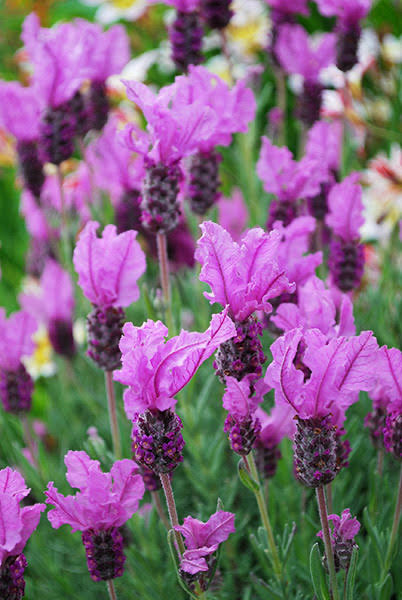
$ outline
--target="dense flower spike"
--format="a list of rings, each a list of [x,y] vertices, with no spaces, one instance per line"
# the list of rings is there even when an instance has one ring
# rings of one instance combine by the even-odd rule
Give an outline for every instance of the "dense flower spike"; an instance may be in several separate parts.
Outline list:
[[[285,147],[281,148],[273,145],[268,138],[263,137],[260,155],[257,165],[257,174],[263,182],[266,191],[275,195],[276,199],[271,202],[267,226],[268,230],[272,229],[275,222],[280,221],[286,226],[290,224],[298,214],[301,201],[317,196],[321,189],[321,183],[325,181],[327,174],[324,166],[317,158],[313,159],[306,155],[299,162],[294,160],[290,151]]]
[[[72,321],[74,306],[73,286],[70,275],[55,260],[47,259],[41,278],[38,293],[29,293],[20,295],[19,299],[22,307],[36,318],[38,322],[44,323],[48,330],[50,340],[56,352],[67,357],[72,357],[75,353],[75,346],[72,327]]]
[[[64,524],[70,524],[73,533],[78,530],[82,532],[82,539],[86,551],[88,568],[91,576],[95,581],[112,579],[123,575],[125,558],[123,551],[123,538],[119,529],[138,509],[138,504],[145,490],[142,478],[135,463],[127,459],[117,461],[113,464],[110,473],[103,473],[100,468],[99,461],[93,460],[83,451],[69,451],[65,457],[67,472],[66,477],[71,486],[80,490],[75,496],[64,496],[58,492],[53,483],[49,482],[46,494],[46,502],[55,506],[47,515],[52,527],[57,528]]]
[[[361,31],[360,21],[365,18],[369,11],[371,6],[372,0],[317,0],[317,4],[321,13],[327,17],[337,16],[337,31],[338,35],[337,48],[337,65],[340,70],[347,72],[358,62],[358,58],[357,54]]]
[[[222,542],[226,541],[230,534],[235,532],[234,522],[235,514],[219,510],[215,513],[205,522],[200,521],[190,516],[185,518],[183,524],[175,527],[175,530],[180,532],[184,537],[186,549],[181,558],[180,565],[180,574],[184,581],[193,591],[197,583],[203,592],[208,588],[211,578],[211,574],[214,572],[216,564],[216,552],[219,546]]]
[[[14,413],[27,412],[31,406],[33,387],[33,383],[31,378],[22,362],[23,358],[30,355],[34,349],[34,344],[32,337],[37,327],[36,321],[27,311],[20,311],[13,314],[7,320],[4,309],[0,309],[0,396],[5,410]]]
[[[258,470],[265,479],[272,478],[275,474],[278,461],[281,457],[281,453],[279,449],[279,443],[284,437],[288,437],[292,438],[295,432],[296,426],[292,409],[289,405],[279,403],[274,406],[269,416],[259,405],[256,409],[255,416],[259,421],[261,425],[254,447],[255,459]]]
[[[233,0],[200,0],[201,13],[203,18],[210,28],[219,30],[223,29],[228,25],[233,14],[233,12],[230,7]]]
[[[199,0],[164,0],[164,3],[174,6],[176,10],[175,18],[169,30],[170,41],[172,49],[172,58],[175,65],[178,70],[186,72],[190,65],[196,65],[202,62],[202,43],[203,31],[199,11]]]
[[[79,276],[78,282],[87,298],[93,303],[94,309],[88,318],[89,355],[103,370],[112,371],[120,365],[120,353],[118,345],[121,334],[124,315],[122,308],[127,306],[139,298],[138,279],[144,272],[146,267],[145,256],[136,239],[137,232],[130,231],[117,235],[115,226],[111,225],[106,226],[100,239],[95,235],[99,226],[98,222],[90,221],[81,233],[75,249],[73,259],[75,268]]]
[[[0,125],[13,135],[17,141],[17,153],[25,187],[33,194],[36,199],[40,199],[40,194],[44,181],[43,165],[38,150],[39,127],[40,117],[40,108],[35,90],[31,87],[24,87],[17,82],[6,82],[0,81]]]
[[[332,229],[334,237],[331,242],[329,262],[329,266],[333,283],[341,290],[345,292],[355,289],[359,286],[363,274],[364,264],[363,246],[359,242],[359,230],[364,221],[363,216],[362,192],[361,188],[357,183],[359,173],[352,173],[340,183],[333,186],[328,197],[329,211],[324,222]]]
[[[331,543],[333,547],[336,571],[341,569],[348,570],[353,549],[356,545],[354,539],[360,529],[360,524],[357,519],[351,517],[350,509],[344,509],[340,517],[335,514],[328,515],[328,520],[332,522],[333,527],[330,531]],[[323,532],[321,531],[317,533],[318,537],[323,538]]]
[[[382,407],[386,412],[385,422],[383,430],[384,440],[384,445],[387,451],[393,454],[399,461],[402,457],[402,380],[401,376],[402,370],[402,352],[396,348],[388,348],[384,346],[379,349],[379,362],[378,367],[381,374],[378,381],[378,386],[370,395],[374,398],[380,399],[380,411]]]
[[[335,62],[335,50],[336,38],[335,34],[324,34],[318,45],[314,47],[311,39],[303,27],[298,25],[283,25],[280,29],[276,46],[275,52],[283,69],[290,74],[300,74],[304,80],[303,92],[300,101],[299,114],[300,118],[308,127],[320,118],[322,86],[319,80],[320,71]]]
[[[23,598],[25,589],[24,572],[27,565],[23,550],[29,538],[38,525],[40,518],[40,513],[45,509],[45,505],[37,503],[29,506],[20,507],[20,502],[29,494],[30,489],[26,487],[23,477],[17,472],[8,467],[0,471],[0,512],[2,527],[2,534],[0,540],[0,597],[5,600],[19,600]]]

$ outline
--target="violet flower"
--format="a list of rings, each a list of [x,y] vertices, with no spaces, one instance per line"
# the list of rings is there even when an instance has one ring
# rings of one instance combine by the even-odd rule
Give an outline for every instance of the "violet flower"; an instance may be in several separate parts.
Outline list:
[[[288,147],[280,147],[273,145],[267,137],[262,137],[262,145],[259,159],[257,163],[257,174],[264,184],[265,191],[275,195],[275,199],[270,203],[267,227],[270,231],[276,221],[282,221],[285,226],[289,225],[299,213],[301,201],[314,197],[321,191],[321,183],[325,181],[327,176],[325,168],[321,162],[306,155],[299,161],[295,161]]]
[[[235,188],[230,198],[221,197],[218,202],[218,224],[229,233],[235,242],[239,242],[245,231],[249,216],[248,209],[241,191],[239,188]]]
[[[230,7],[232,0],[200,0],[200,8],[202,17],[211,29],[215,29],[222,30],[228,25],[233,14],[233,12]]]
[[[334,555],[335,567],[337,572],[341,569],[348,570],[353,550],[357,546],[354,540],[360,529],[360,524],[358,520],[351,516],[350,509],[344,509],[340,517],[335,514],[328,515],[328,520],[332,522],[333,527],[330,530],[330,537]],[[322,530],[317,533],[317,536],[323,539],[323,533]]]
[[[210,583],[211,576],[215,568],[217,559],[216,554],[218,548],[220,544],[227,540],[230,534],[235,532],[235,528],[234,524],[235,514],[219,510],[215,513],[205,522],[199,520],[189,516],[184,519],[183,525],[179,525],[175,526],[175,530],[181,533],[184,537],[186,549],[181,558],[180,565],[180,574],[185,583],[194,585],[194,582],[197,581],[202,591],[206,591]]]
[[[227,377],[225,392],[223,398],[223,406],[228,412],[224,427],[224,431],[228,434],[232,450],[238,454],[245,456],[249,454],[259,433],[262,425],[256,415],[257,406],[262,402],[264,393],[269,389],[262,379],[254,383],[252,376],[248,375],[240,381],[233,377]]]
[[[382,394],[386,395],[388,401],[386,407],[386,419],[383,431],[384,437],[384,445],[387,451],[394,455],[399,461],[402,457],[402,379],[401,375],[402,371],[402,352],[396,348],[388,348],[384,346],[380,348],[378,355],[379,359],[377,364],[378,372],[380,373],[379,382],[382,387]]]
[[[261,427],[254,445],[254,451],[255,459],[258,471],[267,479],[272,478],[275,474],[278,462],[281,457],[281,453],[279,449],[279,444],[284,437],[292,438],[295,432],[296,426],[294,418],[294,413],[290,405],[282,403],[276,403],[272,409],[269,416],[259,405],[255,412],[255,417],[259,420]]]
[[[180,432],[182,424],[179,418],[172,410],[176,403],[175,395],[185,387],[202,363],[209,358],[220,344],[234,336],[236,330],[226,311],[213,315],[209,328],[203,333],[183,331],[177,336],[165,341],[168,331],[163,323],[149,320],[140,327],[135,327],[131,322],[124,325],[120,347],[122,354],[122,369],[114,373],[114,379],[130,387],[124,393],[124,404],[127,417],[133,421],[133,449],[134,459],[140,464],[151,469],[156,473],[166,473],[174,469],[182,459],[181,453],[184,443]]]
[[[43,164],[39,155],[38,146],[40,115],[40,107],[35,90],[31,87],[23,87],[20,83],[0,81],[0,125],[15,137],[17,144],[16,149],[25,187],[32,193],[35,199],[39,200],[41,191],[44,181]]]
[[[145,156],[146,174],[143,185],[142,220],[144,226],[154,233],[166,233],[176,227],[180,213],[177,201],[179,190],[179,184],[182,174],[179,164],[182,158],[196,151],[201,141],[210,137],[216,123],[216,115],[205,103],[203,98],[176,102],[181,93],[186,77],[177,77],[175,83],[164,88],[156,95],[140,82],[124,81],[127,91],[127,96],[141,108],[148,123],[148,132],[140,132],[133,124],[125,128],[125,141],[129,148]]]
[[[183,104],[183,108],[195,98],[199,99],[214,112],[216,120],[214,128],[210,130],[210,135],[199,142],[197,152],[190,158],[188,167],[189,179],[187,192],[192,210],[197,214],[203,215],[219,198],[218,188],[220,184],[219,175],[219,164],[222,159],[221,154],[216,150],[216,146],[228,146],[231,142],[234,132],[247,132],[248,124],[254,119],[256,110],[256,102],[252,91],[246,85],[245,80],[240,80],[231,88],[219,77],[202,66],[189,66],[189,77],[180,77],[176,79],[180,86],[180,91],[176,97],[175,103],[178,109]]]
[[[115,225],[106,225],[101,238],[97,237],[96,232],[99,227],[99,223],[90,220],[81,233],[74,252],[73,259],[75,268],[79,276],[78,283],[86,296],[94,306],[93,311],[87,317],[89,353],[88,354],[98,366],[106,371],[112,371],[120,365],[121,354],[118,346],[121,334],[124,315],[123,307],[128,306],[139,298],[140,294],[137,281],[145,271],[146,265],[145,256],[136,238],[137,232],[130,231],[117,235]]]
[[[70,525],[73,533],[78,530],[82,532],[82,540],[86,551],[88,570],[93,581],[107,581],[123,575],[125,559],[123,551],[123,537],[119,529],[127,522],[138,509],[139,501],[144,495],[145,488],[137,467],[133,461],[126,459],[114,462],[110,473],[102,473],[98,460],[91,460],[84,451],[69,451],[64,459],[67,469],[67,479],[71,486],[80,490],[75,495],[63,496],[54,486],[53,482],[49,482],[46,493],[46,502],[55,506],[48,513],[48,519],[54,529],[66,524]]]
[[[21,599],[24,595],[25,586],[24,573],[27,563],[23,550],[29,538],[37,527],[40,519],[40,514],[45,508],[45,504],[38,503],[28,506],[21,507],[20,502],[29,494],[30,489],[26,487],[24,479],[19,472],[13,470],[9,467],[0,470],[0,511],[2,526],[2,533],[0,541],[0,590],[4,599]]]
[[[327,337],[315,328],[304,332],[299,329],[293,329],[274,342],[270,348],[274,359],[266,371],[265,382],[275,390],[276,403],[289,403],[297,417],[297,430],[294,440],[295,464],[297,476],[306,485],[310,487],[320,486],[333,480],[339,469],[337,450],[342,450],[342,461],[344,448],[340,448],[335,430],[342,428],[347,408],[358,400],[358,392],[371,390],[376,382],[376,367],[378,359],[378,345],[371,331],[362,332],[359,336],[333,338],[328,341]]]
[[[321,14],[328,17],[337,16],[337,26],[336,28],[338,36],[337,47],[337,67],[341,70],[345,72],[349,71],[358,61],[357,55],[361,32],[360,21],[366,17],[371,7],[372,0],[317,0],[317,4]]]
[[[286,292],[291,294],[296,286],[287,279],[284,269],[277,266],[276,257],[281,237],[278,232],[267,233],[258,228],[251,229],[243,237],[240,244],[233,241],[229,233],[217,224],[207,221],[200,226],[203,234],[199,241],[195,256],[202,266],[199,278],[210,286],[212,292],[204,294],[211,304],[217,302],[223,306],[228,305],[230,315],[236,324],[236,337],[222,345],[217,354],[215,364],[218,376],[224,381],[226,376],[235,377],[239,381],[248,374],[252,374],[256,379],[262,374],[262,364],[266,361],[258,335],[262,335],[262,327],[252,315],[257,309],[268,313],[273,309],[270,300]]]
[[[302,95],[300,99],[299,114],[301,121],[309,126],[319,119],[321,105],[322,87],[319,77],[322,70],[335,62],[335,54],[336,34],[323,34],[318,44],[314,45],[311,38],[302,26],[296,25],[283,25],[280,29],[277,42],[275,48],[275,52],[282,67],[288,74],[297,74],[302,76],[304,80]]]
[[[23,358],[32,354],[34,347],[32,336],[37,328],[36,320],[26,310],[13,313],[7,320],[4,309],[0,309],[0,397],[5,411],[17,414],[29,411],[32,402],[33,382],[22,361]]]
[[[22,294],[18,297],[22,307],[36,318],[38,322],[44,323],[48,330],[49,338],[55,351],[59,354],[71,358],[76,352],[73,334],[72,322],[74,307],[73,285],[70,275],[54,260],[48,259],[42,274],[40,282],[40,289],[38,294],[32,293]]]
[[[326,224],[331,228],[334,235],[330,248],[329,265],[332,282],[341,290],[346,292],[357,288],[360,284],[364,268],[364,250],[360,240],[359,230],[364,221],[363,215],[362,188],[356,183],[360,177],[359,173],[352,173],[340,183],[333,186],[328,197],[329,211],[325,220]]]
[[[172,59],[176,67],[179,71],[187,72],[189,65],[198,65],[203,61],[202,50],[202,46],[203,30],[199,10],[200,0],[163,0],[163,3],[176,7],[176,13],[175,18],[169,29],[169,34],[171,46]]]
[[[272,24],[270,35],[269,51],[276,64],[279,62],[275,53],[275,48],[281,26],[288,24],[293,24],[295,21],[295,15],[300,14],[306,16],[309,12],[307,4],[307,0],[265,0],[270,8],[269,16]]]

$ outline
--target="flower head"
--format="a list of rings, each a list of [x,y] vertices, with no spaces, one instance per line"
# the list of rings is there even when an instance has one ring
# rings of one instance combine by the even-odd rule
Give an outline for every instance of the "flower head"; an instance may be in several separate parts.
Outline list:
[[[244,232],[249,216],[247,206],[240,189],[235,188],[230,198],[222,197],[218,202],[218,217],[219,225],[229,233],[235,242],[239,242]]]
[[[328,170],[337,173],[340,167],[342,140],[342,125],[340,121],[326,122],[328,121],[317,121],[309,131],[306,146],[306,156],[317,161],[324,162]]]
[[[124,393],[125,410],[128,418],[133,419],[135,415],[148,409],[164,411],[176,405],[175,395],[188,383],[202,363],[209,358],[219,345],[236,334],[235,326],[225,311],[219,314],[213,315],[209,328],[203,333],[182,331],[179,335],[165,341],[168,331],[167,327],[162,323],[149,320],[140,327],[135,327],[131,322],[124,325],[120,347],[122,354],[122,369],[114,374],[114,378],[130,388]]]
[[[361,186],[356,183],[360,177],[359,173],[352,173],[340,183],[333,186],[329,194],[328,199],[329,212],[326,218],[326,224],[331,227],[334,233],[345,242],[354,241],[359,239],[359,230],[364,221],[363,214],[362,191]]]
[[[349,567],[352,552],[355,545],[354,538],[359,533],[360,527],[359,521],[355,518],[351,517],[350,509],[345,509],[340,516],[334,514],[328,515],[328,519],[332,524],[332,530],[330,527],[330,538],[333,549],[335,562],[335,567],[337,571],[341,568],[346,569]],[[317,533],[317,536],[323,539],[323,532],[322,530]]]
[[[206,558],[216,552],[218,546],[228,538],[230,534],[235,532],[234,522],[235,514],[228,512],[218,511],[210,517],[207,522],[203,522],[190,516],[186,517],[182,525],[175,526],[175,530],[180,532],[184,537],[186,549],[182,557],[180,566],[183,571],[190,574],[195,574],[200,572],[209,570]]]
[[[365,18],[369,11],[373,0],[317,0],[317,4],[321,14],[328,17],[337,16],[341,22],[350,26]]]
[[[145,256],[136,238],[137,232],[133,231],[127,231],[117,236],[115,225],[106,225],[101,238],[97,237],[96,232],[99,227],[99,223],[90,220],[81,233],[74,252],[73,262],[79,277],[78,282],[87,298],[98,307],[106,308],[110,306],[125,307],[139,298],[138,279],[144,272],[146,267]]]
[[[268,5],[273,9],[276,9],[286,13],[292,14],[295,13],[299,14],[308,15],[309,9],[308,11],[307,0],[265,0]]]
[[[276,54],[283,69],[289,74],[299,74],[303,76],[305,81],[316,82],[319,80],[320,71],[331,64],[335,63],[335,56],[336,34],[323,34],[318,44],[314,45],[312,40],[304,28],[298,25],[283,25],[280,29],[275,49]]]
[[[199,241],[195,256],[202,265],[200,280],[209,284],[212,292],[204,294],[211,304],[217,302],[224,306],[229,305],[230,314],[237,321],[245,321],[255,310],[263,310],[268,313],[272,308],[269,300],[285,292],[292,292],[295,288],[294,284],[290,283],[283,268],[279,267],[276,260],[281,235],[277,232],[265,233],[262,229],[256,228],[249,230],[243,237],[240,244],[233,241],[229,233],[223,229],[220,225],[207,221],[200,226],[203,234]]]
[[[18,472],[7,467],[4,469],[0,470],[0,511],[2,526],[2,534],[0,540],[0,566],[2,566],[7,558],[11,556],[17,556],[21,554],[29,538],[38,525],[40,518],[40,514],[45,508],[45,504],[38,503],[28,506],[20,507],[20,501],[29,494],[30,489],[26,487],[24,479]]]
[[[259,420],[261,425],[261,429],[258,436],[258,442],[267,448],[272,448],[278,445],[283,438],[286,437],[292,438],[294,434],[296,426],[294,418],[294,413],[289,404],[277,403],[272,409],[269,416],[259,405],[256,410],[255,415]]]
[[[0,308],[0,369],[11,371],[17,369],[21,362],[22,358],[30,355],[34,350],[35,345],[32,337],[37,328],[37,321],[25,310],[13,313],[7,320],[4,309]]]
[[[53,482],[49,482],[46,494],[46,502],[55,506],[47,515],[52,527],[57,528],[64,524],[70,525],[73,533],[78,530],[83,532],[89,529],[100,530],[106,530],[112,527],[121,527],[138,509],[139,502],[145,491],[142,478],[138,473],[138,468],[133,461],[126,459],[114,462],[109,474],[101,471],[99,461],[93,460],[83,451],[69,451],[64,458],[67,469],[66,477],[71,486],[80,490],[73,496],[62,496],[54,486]]]
[[[15,137],[18,141],[23,140],[36,140],[39,135],[39,130],[40,108],[37,97],[37,91],[32,87],[23,87],[19,82],[10,82],[0,81],[0,125]]]

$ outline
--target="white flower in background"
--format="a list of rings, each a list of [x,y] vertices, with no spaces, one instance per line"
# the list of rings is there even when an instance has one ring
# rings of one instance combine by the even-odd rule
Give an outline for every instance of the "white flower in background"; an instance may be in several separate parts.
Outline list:
[[[382,41],[381,49],[381,53],[385,60],[393,64],[398,64],[402,63],[402,36],[398,38],[390,34],[386,34]]]
[[[270,26],[270,22],[267,13],[262,3],[257,0],[234,0],[231,5],[234,14],[227,28],[227,35],[230,46],[241,55],[244,57],[250,57],[267,45]]]
[[[378,154],[370,163],[363,180],[367,185],[364,189],[363,197],[365,222],[360,231],[364,240],[378,240],[383,243],[387,242],[393,229],[402,218],[402,151],[399,145],[393,144],[389,158],[382,153]]]
[[[82,3],[92,6],[100,6],[96,13],[96,20],[104,24],[108,24],[118,20],[134,21],[142,16],[148,7],[149,3],[148,0],[81,0]]]
[[[56,364],[53,360],[53,352],[46,327],[41,324],[33,336],[35,347],[33,354],[28,357],[24,358],[23,362],[28,372],[34,380],[40,377],[49,377],[55,374],[57,370]]]

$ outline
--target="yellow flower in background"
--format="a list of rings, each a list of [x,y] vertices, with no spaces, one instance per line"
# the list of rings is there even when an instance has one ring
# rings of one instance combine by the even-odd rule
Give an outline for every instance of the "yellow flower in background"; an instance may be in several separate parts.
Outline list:
[[[45,377],[49,377],[56,373],[56,366],[53,360],[53,352],[46,328],[42,324],[36,332],[33,337],[35,344],[35,349],[32,355],[24,360],[25,367],[33,379],[36,379],[42,376]]]
[[[262,3],[257,0],[234,0],[231,5],[234,14],[227,28],[228,40],[231,46],[235,47],[239,53],[245,56],[251,56],[266,46],[268,42],[268,36],[270,25],[267,13]]]
[[[104,24],[108,24],[121,19],[130,21],[134,21],[141,17],[145,12],[149,4],[148,0],[81,0],[84,4],[92,6],[100,6],[96,13],[96,20]]]
[[[15,164],[16,158],[15,150],[12,138],[6,134],[4,130],[0,129],[0,166],[11,166]]]

